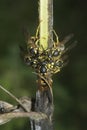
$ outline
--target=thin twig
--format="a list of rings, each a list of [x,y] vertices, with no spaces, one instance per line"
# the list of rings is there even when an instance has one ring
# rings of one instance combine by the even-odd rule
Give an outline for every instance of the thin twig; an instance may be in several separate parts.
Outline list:
[[[19,103],[22,108],[27,112],[27,110],[23,105],[19,99],[10,92],[0,85],[0,88],[10,96],[18,103]]]

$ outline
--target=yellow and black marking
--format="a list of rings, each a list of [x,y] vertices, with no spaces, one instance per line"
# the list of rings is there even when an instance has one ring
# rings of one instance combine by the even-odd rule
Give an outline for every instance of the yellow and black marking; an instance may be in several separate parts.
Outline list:
[[[58,37],[55,31],[53,29],[53,35],[55,36],[55,40],[53,40],[53,46],[51,48],[47,48],[45,51],[40,45],[39,29],[39,25],[36,32],[36,35],[31,37],[27,41],[27,51],[24,57],[24,60],[27,65],[33,68],[35,72],[38,76],[38,81],[37,79],[38,87],[39,90],[44,92],[45,91],[50,90],[49,97],[51,98],[49,98],[51,101],[52,97],[52,78],[53,74],[55,74],[59,72],[60,72],[61,68],[67,63],[67,58],[66,53],[70,48],[69,46],[69,48],[65,46],[67,42],[71,41],[70,40],[73,36],[74,35],[70,35],[66,37],[60,42],[58,39]]]
[[[67,43],[72,37],[72,35],[66,37],[63,41],[59,42],[58,37],[55,31],[53,31],[54,35],[56,36],[56,40],[54,42],[53,40],[53,45],[52,47],[45,50],[43,49],[44,50],[40,50],[39,43],[40,42],[39,37],[39,27],[36,32],[35,38],[33,35],[29,40],[28,38],[27,45],[27,53],[24,58],[25,62],[28,66],[30,66],[35,69],[36,72],[41,74],[42,75],[46,75],[48,73],[52,74],[52,75],[60,71],[62,67],[63,67],[65,62],[63,56],[64,58],[64,55],[68,49],[66,48],[65,47],[65,43]]]

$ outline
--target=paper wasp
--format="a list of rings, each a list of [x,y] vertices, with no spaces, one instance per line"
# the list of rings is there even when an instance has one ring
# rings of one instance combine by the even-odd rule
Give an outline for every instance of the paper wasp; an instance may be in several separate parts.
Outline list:
[[[51,82],[52,77],[55,73],[60,72],[61,68],[67,64],[67,58],[66,54],[72,47],[72,45],[71,45],[68,47],[66,47],[66,43],[70,41],[73,36],[73,34],[70,35],[64,38],[64,40],[60,41],[59,42],[58,37],[55,31],[54,30],[52,31],[54,36],[55,36],[55,41],[53,38],[53,44],[50,48],[48,47],[45,51],[42,46],[42,49],[39,48],[41,48],[40,43],[39,31],[39,27],[38,26],[35,36],[31,36],[29,40],[28,38],[27,45],[27,52],[24,57],[25,63],[29,66],[33,68],[34,68],[34,70],[40,78],[39,78],[38,82],[40,87],[39,87],[41,91],[44,91],[48,89],[49,87],[50,89],[50,94],[51,92],[50,96],[51,94],[50,98],[52,95],[52,80]],[[49,75],[51,75],[50,79],[49,77],[48,79]],[[48,81],[50,82],[47,82]]]
[[[29,38],[31,39],[28,39],[27,44],[27,53],[24,58],[25,61],[27,65],[28,65],[34,68],[36,72],[38,72],[42,74],[43,75],[47,73],[48,72],[50,72],[52,75],[60,71],[61,69],[66,63],[65,63],[67,58],[66,58],[65,54],[70,48],[71,47],[67,48],[65,46],[65,44],[70,41],[70,40],[73,36],[72,34],[66,37],[65,38],[63,41],[59,42],[58,37],[55,31],[53,29],[54,36],[55,34],[56,39],[57,40],[53,41],[53,46],[50,48],[45,49],[47,50],[42,49],[42,51],[40,50],[39,43],[40,42],[39,35],[39,26],[36,32],[36,35]]]

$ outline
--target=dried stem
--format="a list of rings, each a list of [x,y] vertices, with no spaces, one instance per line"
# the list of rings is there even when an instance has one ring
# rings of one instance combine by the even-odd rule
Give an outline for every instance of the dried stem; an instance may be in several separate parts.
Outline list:
[[[10,92],[0,85],[0,88],[10,96],[18,103],[19,103],[22,108],[27,112],[27,110],[23,105],[19,99]]]
[[[14,112],[16,111],[8,113],[0,114],[0,125],[1,125],[11,120],[11,119],[18,118],[22,118],[26,117],[27,119],[27,117],[33,120],[39,121],[40,120],[47,119],[47,116],[46,115],[42,113],[32,112]]]

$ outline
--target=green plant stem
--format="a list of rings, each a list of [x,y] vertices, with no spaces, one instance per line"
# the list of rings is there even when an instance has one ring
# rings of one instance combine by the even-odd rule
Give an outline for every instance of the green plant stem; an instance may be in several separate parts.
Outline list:
[[[40,4],[39,10],[39,14],[40,28],[40,47],[41,45],[44,49],[44,50],[50,47],[51,45],[52,47],[53,41],[53,37],[52,33],[53,29],[53,0],[40,0],[39,6]]]

